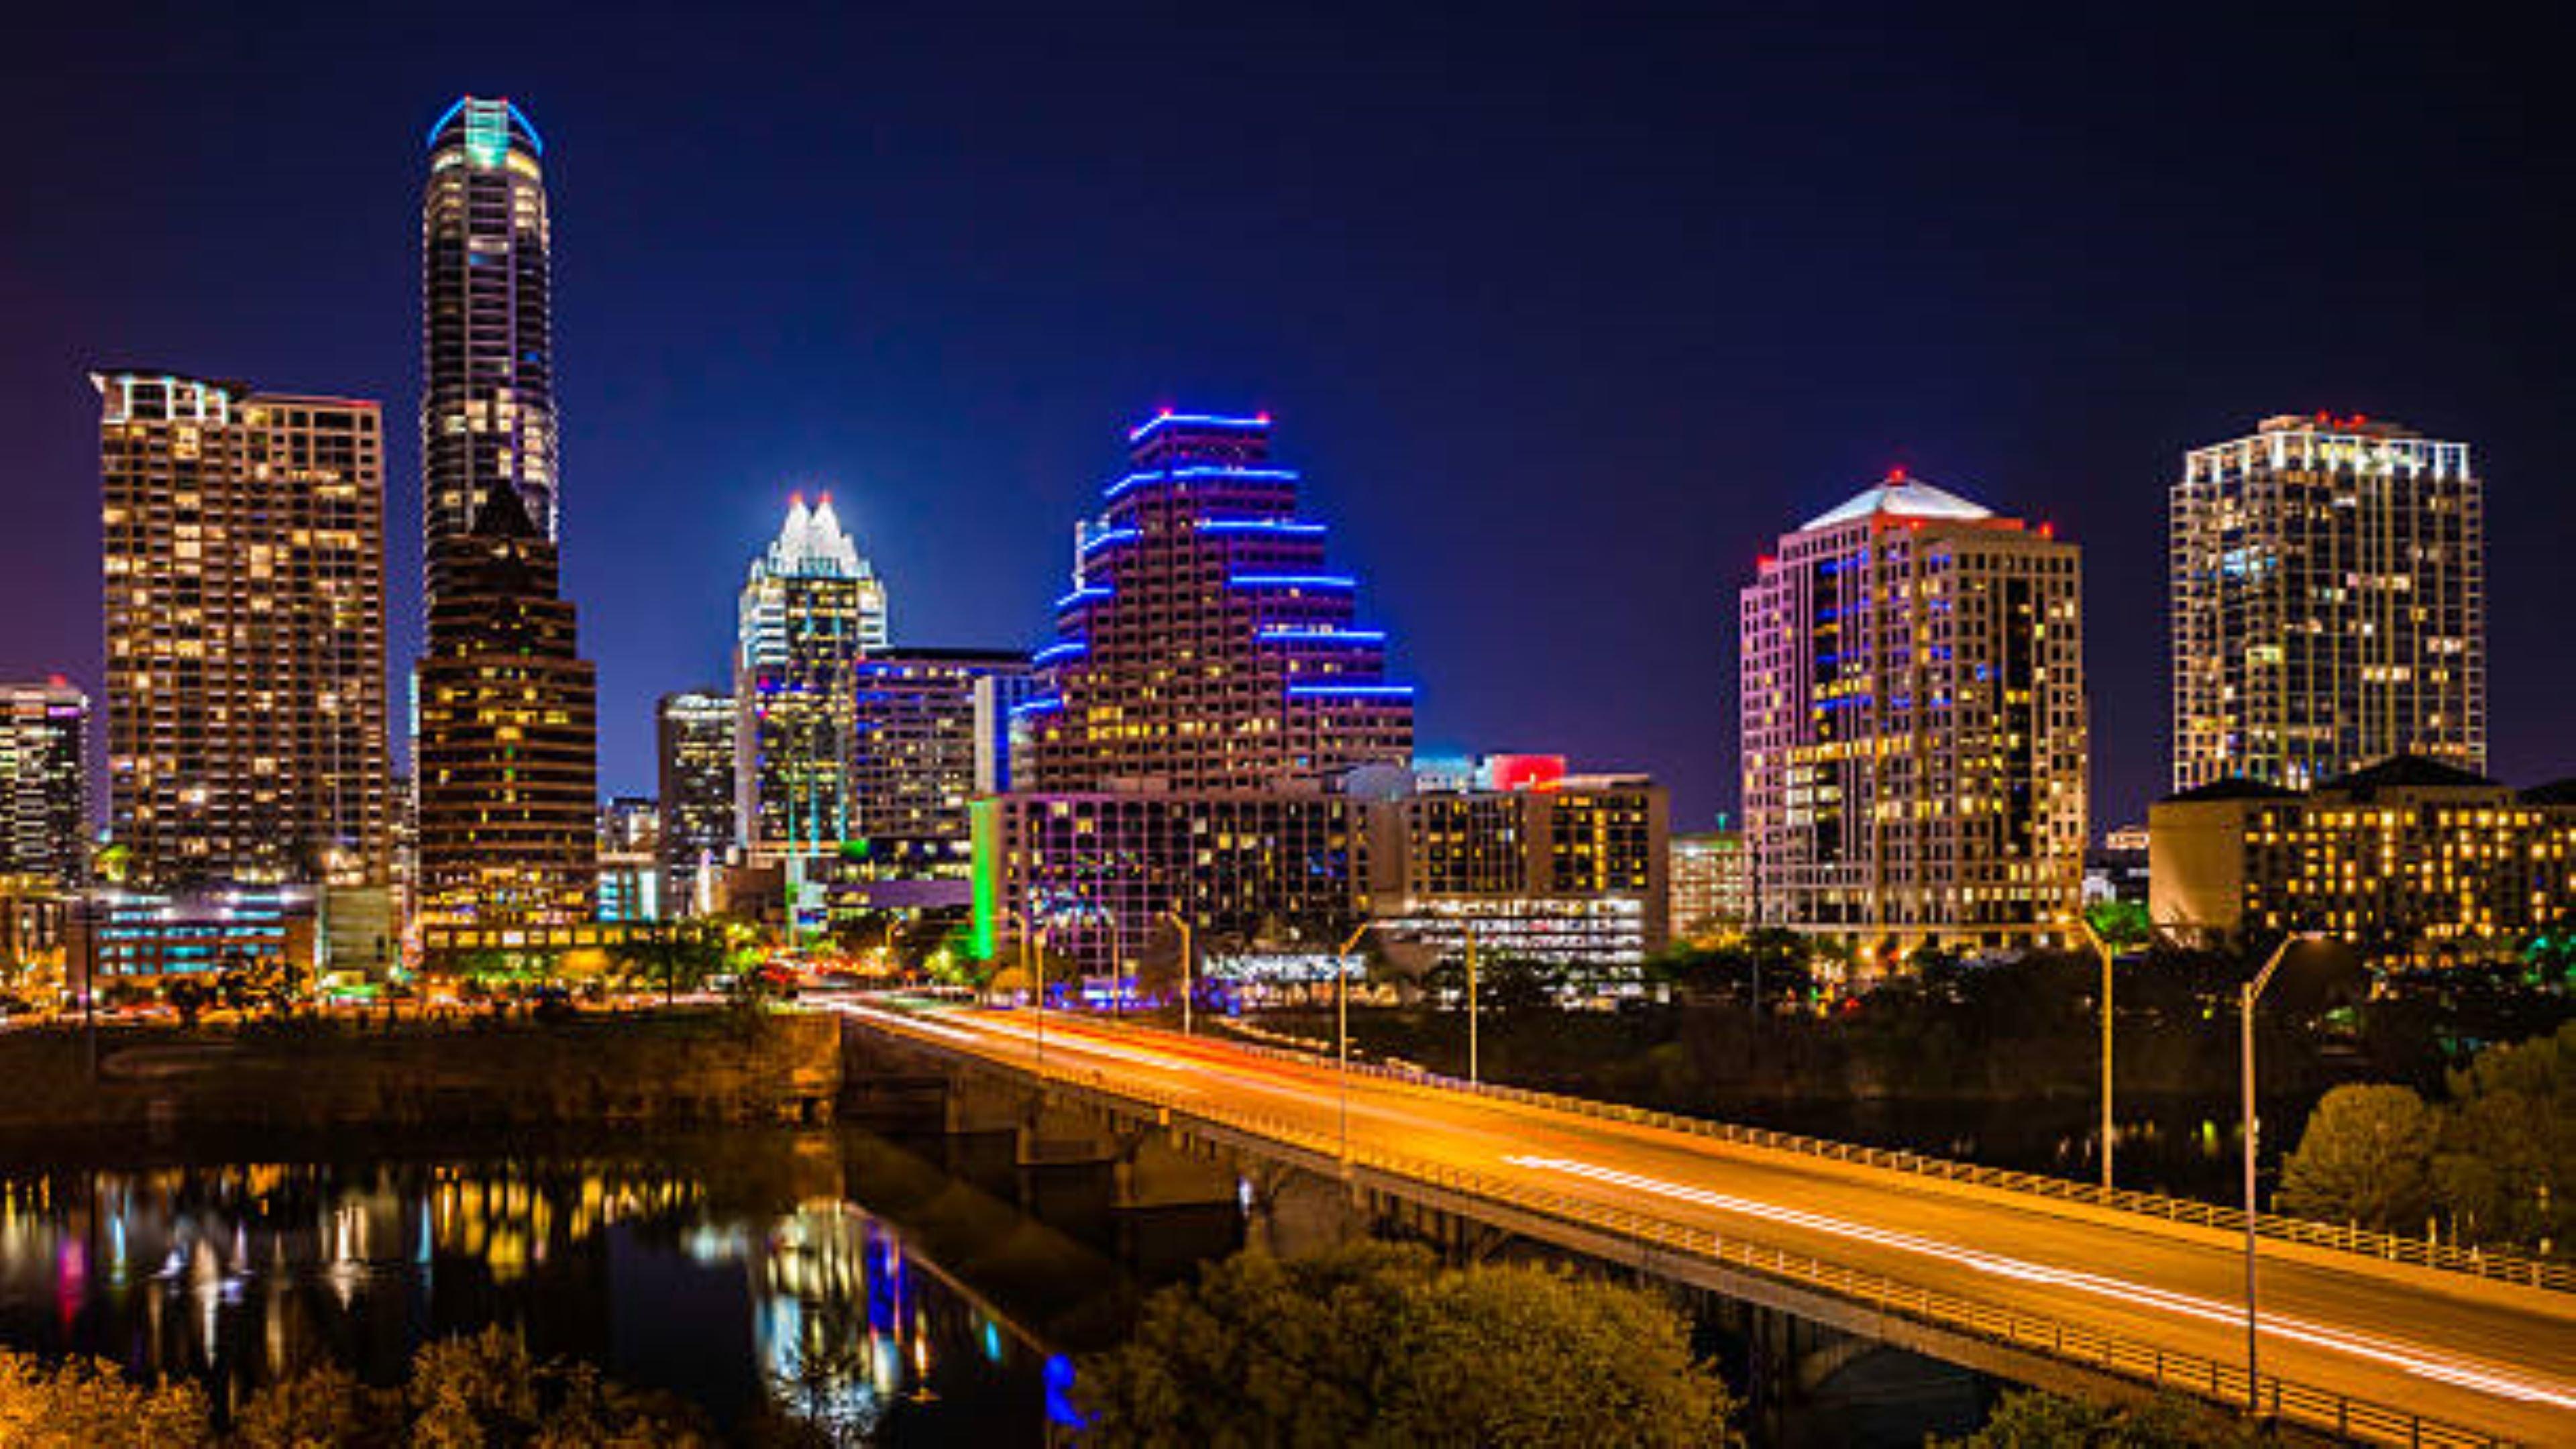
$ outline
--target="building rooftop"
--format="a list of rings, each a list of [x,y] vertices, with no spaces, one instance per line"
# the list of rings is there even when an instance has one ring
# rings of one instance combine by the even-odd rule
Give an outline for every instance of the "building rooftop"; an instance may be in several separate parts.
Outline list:
[[[2563,806],[2576,805],[2576,777],[2569,777],[2526,789],[2520,792],[2520,799],[2524,804],[2551,806]]]
[[[2165,803],[2189,803],[2219,801],[2289,799],[2298,798],[2298,793],[2283,787],[2239,776],[2225,778],[2166,797]]]
[[[2454,789],[2499,789],[2496,782],[2475,772],[2420,755],[2398,754],[2317,785],[2317,793],[2364,796],[2383,789],[2449,788]]]
[[[1981,520],[1995,517],[1989,509],[1943,489],[1906,476],[1902,469],[1891,472],[1884,481],[1858,494],[1840,506],[1803,524],[1802,531],[1815,530],[1880,515],[1914,519]]]

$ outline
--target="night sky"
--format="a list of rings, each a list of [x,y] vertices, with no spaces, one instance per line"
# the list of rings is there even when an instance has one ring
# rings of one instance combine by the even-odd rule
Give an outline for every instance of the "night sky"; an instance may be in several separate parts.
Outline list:
[[[425,129],[459,92],[512,96],[547,138],[568,583],[602,679],[602,790],[650,792],[653,697],[723,676],[736,586],[796,487],[828,488],[888,583],[897,642],[1028,646],[1045,636],[1076,520],[1120,470],[1124,427],[1159,405],[1274,412],[1279,443],[1420,694],[1424,747],[1549,750],[1663,776],[1685,825],[1733,804],[1734,595],[1774,536],[1898,465],[2084,543],[2098,825],[2137,817],[2166,779],[2163,499],[2182,452],[2280,411],[2361,411],[2476,444],[2488,482],[2493,764],[2517,784],[2576,772],[2576,652],[2566,640],[2575,435],[2567,36],[2424,6],[2413,17],[2250,20],[2230,9],[2056,5],[2016,15],[1959,8],[1587,6],[1145,7],[1037,4],[726,13],[724,7],[235,7],[69,6],[14,16],[5,58],[12,170],[0,223],[0,671],[101,679],[95,409],[87,368],[137,364],[385,402],[396,653],[405,671],[418,636],[418,208]]]

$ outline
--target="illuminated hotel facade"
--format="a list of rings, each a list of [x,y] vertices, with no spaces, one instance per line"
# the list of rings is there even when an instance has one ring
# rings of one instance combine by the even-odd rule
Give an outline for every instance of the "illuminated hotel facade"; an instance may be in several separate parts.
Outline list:
[[[382,428],[378,404],[363,400],[256,393],[239,384],[128,370],[92,375],[100,396],[110,823],[137,886],[298,881],[381,887],[389,880],[391,813],[383,583]]]
[[[1668,805],[1665,789],[1642,775],[1566,774],[1562,757],[1515,755],[1492,759],[1541,763],[1541,769],[1497,771],[1488,764],[1470,789],[1427,788],[1418,775],[1414,789],[1371,803],[1363,837],[1364,907],[1388,937],[1427,945],[1444,958],[1461,957],[1470,939],[1488,956],[1607,966],[1636,966],[1671,940]]]
[[[2576,780],[2519,792],[2481,776],[2422,756],[2397,756],[2302,793],[2243,779],[2226,779],[2180,793],[2150,807],[2150,911],[2158,932],[2191,944],[2225,947],[2296,931],[2320,931],[2354,943],[2373,956],[2417,960],[2516,953],[2530,938],[2576,929]]]
[[[1745,839],[1752,866],[1754,922],[1904,949],[1927,942],[1985,947],[2059,936],[2080,903],[2089,778],[2077,548],[1900,472],[1783,538],[1741,597],[1741,733]]]
[[[67,890],[86,884],[89,865],[88,749],[90,702],[82,691],[58,677],[46,682],[0,684],[0,877],[24,878]]]
[[[2419,754],[2481,772],[2487,760],[2483,489],[2466,444],[2431,440],[2391,421],[2321,415],[2268,417],[2250,436],[2191,451],[2171,495],[2172,656],[2176,791],[2237,777],[2303,790],[2397,753]]]
[[[1034,657],[1042,688],[1022,707],[1017,784],[1040,792],[1141,788],[1189,790],[1316,788],[1357,765],[1405,763],[1412,746],[1413,691],[1385,678],[1385,633],[1355,626],[1356,578],[1325,572],[1325,526],[1298,517],[1298,473],[1271,463],[1268,417],[1231,418],[1163,413],[1129,432],[1130,471],[1105,488],[1101,515],[1077,529],[1072,589],[1056,603],[1056,638]]]
[[[752,564],[739,601],[734,680],[736,714],[736,830],[747,864],[763,867],[837,854],[842,842],[853,838],[855,804],[851,776],[858,661],[887,644],[886,591],[842,527],[827,494],[811,509],[796,495],[778,536]]]
[[[463,545],[494,483],[509,485],[541,535],[555,541],[559,535],[557,421],[551,369],[550,227],[542,161],[544,144],[523,113],[507,99],[460,98],[432,127],[428,136],[429,170],[422,203],[424,387],[420,418],[423,465],[426,597],[432,603],[447,584],[452,552]]]

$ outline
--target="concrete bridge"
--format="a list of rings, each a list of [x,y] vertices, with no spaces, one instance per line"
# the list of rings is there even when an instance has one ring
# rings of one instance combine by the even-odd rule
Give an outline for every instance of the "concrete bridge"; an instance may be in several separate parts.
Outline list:
[[[1288,1253],[1369,1231],[1415,1235],[1470,1259],[1538,1244],[1719,1299],[1743,1319],[1775,1378],[1820,1377],[1871,1345],[1899,1348],[2004,1379],[2102,1398],[2182,1391],[2324,1436],[2410,1444],[2576,1443],[2576,1298],[2538,1267],[2397,1262],[2382,1240],[2265,1241],[2262,1259],[2262,1374],[2250,1394],[2245,1369],[2242,1238],[2195,1205],[2090,1201],[1963,1168],[1951,1175],[1889,1166],[1864,1149],[1779,1145],[1654,1115],[1380,1071],[1339,1073],[1330,1061],[1062,1015],[843,1003],[847,1065],[861,1104],[935,1111],[949,1130],[1009,1134],[1015,1163],[1036,1173],[1075,1163],[1106,1170],[1117,1209],[1238,1202],[1252,1242]]]

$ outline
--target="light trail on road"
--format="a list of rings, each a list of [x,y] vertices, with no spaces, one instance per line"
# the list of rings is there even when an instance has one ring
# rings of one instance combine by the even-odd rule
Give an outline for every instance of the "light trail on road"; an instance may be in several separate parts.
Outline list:
[[[2243,1256],[2234,1236],[2191,1224],[1604,1117],[1417,1080],[1339,1071],[1330,1054],[1307,1059],[1257,1053],[1224,1041],[1047,1012],[1044,1027],[1047,1070],[1087,1089],[1253,1122],[1252,1133],[1331,1153],[1347,1091],[1349,1151],[1374,1171],[1401,1178],[1405,1162],[1491,1180],[1502,1204],[1516,1191],[1544,1192],[1852,1270],[1898,1285],[2111,1337],[2204,1365],[2243,1366]],[[2536,1444],[2576,1444],[2576,1300],[2568,1295],[2315,1247],[2267,1244],[2262,1259],[2266,1364],[2286,1381]],[[837,1008],[933,1046],[1026,1070],[1039,1034],[1030,1013],[948,1009],[923,1013],[848,1002]]]

